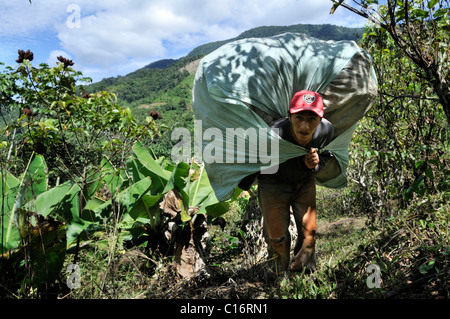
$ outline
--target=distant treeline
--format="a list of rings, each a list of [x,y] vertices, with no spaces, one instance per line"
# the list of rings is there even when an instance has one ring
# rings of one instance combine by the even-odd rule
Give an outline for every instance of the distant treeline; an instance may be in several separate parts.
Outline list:
[[[296,24],[298,25],[284,26],[265,26],[254,28],[244,32],[237,37],[232,39],[214,42],[202,45],[189,52],[188,57],[192,56],[205,55],[213,51],[223,45],[229,42],[241,39],[248,38],[268,37],[288,32],[303,33],[308,36],[317,38],[323,40],[356,40],[361,37],[364,31],[364,28],[354,28],[344,27],[327,24],[320,25],[302,24]]]

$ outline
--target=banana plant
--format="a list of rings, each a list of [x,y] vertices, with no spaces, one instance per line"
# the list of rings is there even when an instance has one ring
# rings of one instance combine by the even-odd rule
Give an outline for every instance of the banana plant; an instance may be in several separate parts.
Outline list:
[[[111,199],[104,201],[94,197],[86,206],[85,219],[99,223],[106,220],[113,204],[120,206],[123,215],[122,226],[126,224],[129,226],[134,223],[145,224],[155,231],[162,220],[161,213],[165,213],[160,206],[166,195],[170,192],[175,190],[179,194],[180,206],[177,215],[181,223],[186,223],[199,214],[209,214],[214,217],[218,216],[228,211],[229,202],[219,203],[209,182],[206,172],[203,167],[193,161],[189,164],[182,162],[175,164],[171,163],[165,158],[156,159],[141,143],[137,142],[133,147],[133,155],[128,159],[126,170],[117,169],[111,163],[104,159],[102,163],[103,171],[102,170],[103,180],[109,191],[113,195]]]
[[[180,272],[191,276],[195,271],[193,263],[201,257],[201,248],[193,242],[195,232],[204,232],[203,225],[197,220],[204,220],[206,216],[217,217],[228,211],[231,200],[227,202],[219,202],[214,193],[203,165],[198,164],[192,160],[190,164],[182,162],[174,164],[164,158],[156,159],[147,148],[138,142],[133,147],[133,155],[127,161],[126,170],[118,170],[105,159],[103,163],[105,184],[113,195],[111,199],[104,201],[94,198],[86,205],[92,222],[100,223],[107,221],[112,211],[119,211],[122,217],[118,226],[122,228],[123,239],[138,238],[142,235],[147,235],[149,241],[157,241],[164,240],[165,227],[169,223],[176,224],[171,229],[172,233],[168,251],[173,253],[178,264]],[[189,252],[193,252],[193,256],[187,256]],[[240,193],[236,192],[234,199]],[[155,243],[149,242],[149,247]]]
[[[0,187],[1,229],[1,267],[7,268],[19,278],[15,281],[37,286],[54,281],[62,268],[67,250],[79,237],[81,233],[92,226],[92,222],[82,218],[82,212],[96,192],[100,183],[100,173],[96,171],[86,175],[85,181],[70,181],[49,188],[47,166],[43,156],[33,154],[23,174],[18,178],[6,171],[2,172],[2,179]],[[25,265],[25,272],[13,271],[11,267],[19,270],[18,264]]]
[[[153,180],[157,180],[153,193],[163,197],[159,204],[160,214],[166,214],[177,227],[171,227],[171,237],[174,248],[174,256],[178,271],[182,276],[190,278],[206,268],[201,240],[202,236],[206,231],[205,222],[206,216],[217,217],[227,212],[231,201],[235,200],[241,191],[237,189],[232,199],[226,202],[219,202],[210,184],[204,165],[197,164],[193,159],[190,164],[182,162],[175,164],[166,163],[162,161],[158,163],[144,147],[138,143],[133,149],[136,157],[129,165],[130,172],[135,176],[146,176],[151,175]]]
[[[133,154],[127,161],[126,169],[119,169],[106,159],[102,161],[100,167],[92,173],[83,181],[70,181],[48,188],[46,160],[40,155],[33,155],[24,173],[18,178],[7,172],[2,172],[2,180],[0,185],[1,231],[1,250],[2,268],[8,260],[10,265],[25,262],[32,271],[32,275],[23,275],[27,281],[32,277],[34,284],[48,283],[55,278],[62,268],[66,252],[82,234],[101,229],[114,218],[117,223],[116,227],[121,228],[121,240],[129,240],[150,232],[160,238],[164,237],[164,228],[170,221],[177,226],[172,228],[173,233],[170,244],[181,269],[185,266],[193,268],[187,261],[200,258],[199,248],[193,241],[194,234],[202,223],[196,223],[199,217],[204,220],[205,215],[217,217],[229,210],[229,202],[218,202],[203,166],[194,162],[173,164],[165,158],[156,159],[147,148],[138,142],[133,146]],[[107,201],[95,195],[101,187],[106,187],[111,195]],[[195,256],[186,256],[188,251],[195,251]],[[172,198],[173,205],[168,205]],[[195,271],[187,271],[191,274]]]
[[[14,216],[15,207],[17,200],[17,196],[19,192],[20,181],[7,171],[2,173],[1,177],[0,190],[1,226],[2,224],[1,233],[1,238],[0,247],[2,255],[13,249],[17,248],[21,244],[20,235]]]
[[[35,213],[31,204],[38,197],[47,191],[48,184],[46,163],[42,156],[33,154],[23,174],[18,178],[6,171],[2,172],[2,178],[0,188],[1,226],[1,242],[0,269],[5,278],[2,278],[6,285],[11,284],[24,283],[28,286],[33,285],[39,286],[44,283],[53,281],[59,273],[64,261],[66,244],[66,234],[64,225],[51,219],[45,219]]]
[[[137,182],[143,178],[150,177],[152,181],[152,185],[149,189],[149,194],[143,197],[150,203],[154,205],[171,191],[176,190],[180,201],[179,219],[184,223],[196,218],[194,217],[200,214],[215,217],[219,216],[228,211],[230,202],[237,197],[238,193],[229,201],[225,202],[219,202],[211,186],[204,166],[199,164],[192,160],[190,164],[182,162],[174,165],[165,159],[156,160],[147,149],[137,142],[133,148],[135,156],[128,162],[128,172],[132,176],[133,182]]]

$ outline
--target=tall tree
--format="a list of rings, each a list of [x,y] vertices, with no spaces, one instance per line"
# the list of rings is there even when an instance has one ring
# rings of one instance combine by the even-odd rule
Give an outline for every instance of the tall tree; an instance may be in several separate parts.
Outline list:
[[[352,1],[352,6],[341,0],[330,0],[334,3],[329,14],[333,14],[338,7],[342,7],[368,19],[390,35],[399,49],[420,68],[422,77],[431,84],[443,108],[447,118],[447,121],[450,125],[450,49],[449,44],[450,32],[449,7],[450,1],[446,0],[388,0],[384,1],[368,0]]]

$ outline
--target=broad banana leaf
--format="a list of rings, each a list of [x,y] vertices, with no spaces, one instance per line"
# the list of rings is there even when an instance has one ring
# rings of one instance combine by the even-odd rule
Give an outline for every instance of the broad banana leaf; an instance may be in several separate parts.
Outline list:
[[[110,163],[110,161],[104,158],[101,162],[101,176],[109,190],[112,195],[119,191],[124,187],[128,186],[128,177],[125,171],[117,169]]]
[[[132,212],[134,207],[140,201],[141,197],[145,195],[149,190],[152,184],[152,180],[148,177],[137,182],[132,184],[128,187],[117,194],[111,199],[97,206],[92,207],[92,210],[95,215],[93,220],[90,221],[95,222],[102,224],[111,217],[111,205],[114,203],[120,206],[125,216]]]
[[[214,191],[210,184],[204,165],[201,165],[196,172],[197,178],[192,183],[189,189],[189,206],[194,207],[199,207],[197,214],[207,214],[207,207],[218,203],[219,202],[215,195]],[[221,205],[227,208],[224,212],[228,211],[228,204]]]
[[[21,237],[14,219],[13,209],[15,205],[17,193],[18,193],[20,182],[18,179],[8,172],[5,172],[2,176],[0,187],[0,198],[1,220],[1,238],[0,247],[2,255],[11,249],[13,249],[19,246],[21,242]]]
[[[160,165],[153,157],[150,153],[141,143],[137,142],[133,147],[133,151],[136,157],[128,161],[127,165],[128,169],[132,176],[132,180],[136,182],[146,177],[150,177],[152,181],[152,187],[151,191],[152,195],[155,195],[167,191],[165,188],[171,176],[171,172],[164,170]]]
[[[89,223],[80,218],[80,196],[81,188],[75,183],[71,181],[68,181],[51,189],[37,196],[35,203],[31,203],[30,209],[34,206],[36,212],[40,215],[44,217],[50,216],[61,222],[65,223],[66,227],[67,242],[67,246],[70,246],[77,238],[80,233],[89,226]]]
[[[28,184],[22,186],[26,188],[27,192],[25,200],[28,201],[32,199],[38,195],[46,191],[48,186],[48,182],[47,175],[48,177],[47,166],[43,156],[39,155],[35,155],[32,159],[24,175],[23,184]]]
[[[1,247],[2,254],[8,250],[18,247],[21,243],[20,234],[17,223],[18,217],[21,212],[20,208],[25,204],[41,193],[46,191],[47,187],[47,167],[44,158],[40,155],[33,154],[29,162],[25,171],[22,175],[20,179],[18,179],[8,172],[3,173],[0,188],[0,205],[2,222]]]
[[[51,282],[55,280],[61,269],[65,259],[66,241],[66,231],[64,225],[47,220],[38,220],[31,214],[42,206],[36,204],[36,197],[46,192],[48,186],[46,162],[42,156],[33,154],[24,173],[18,179],[8,172],[2,175],[0,206],[2,210],[2,238],[1,257],[7,261],[2,267],[14,267],[16,275],[22,273],[22,277],[16,277],[18,281],[24,280],[37,286],[47,282]],[[28,267],[24,270],[22,260],[28,260]]]

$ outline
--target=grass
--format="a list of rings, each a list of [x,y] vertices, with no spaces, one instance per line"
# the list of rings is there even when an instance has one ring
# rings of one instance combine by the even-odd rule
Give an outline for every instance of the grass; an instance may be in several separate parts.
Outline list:
[[[357,251],[359,246],[368,243],[378,232],[365,226],[367,218],[363,217],[348,217],[336,216],[336,220],[324,219],[318,218],[318,222],[316,248],[317,266],[316,272],[310,274],[298,273],[288,273],[282,279],[278,287],[274,287],[270,297],[276,298],[299,299],[323,299],[336,298],[334,291],[337,286],[334,272],[339,263],[346,260],[351,260]]]
[[[370,224],[368,216],[348,216],[345,206],[345,193],[320,188],[318,193],[319,207],[316,250],[317,258],[317,271],[311,274],[287,272],[277,277],[266,267],[265,245],[262,237],[256,202],[247,197],[239,199],[223,217],[227,223],[224,229],[217,225],[209,225],[207,247],[209,254],[207,273],[190,280],[183,279],[176,272],[171,260],[149,254],[145,247],[135,247],[130,249],[114,246],[107,236],[91,242],[81,250],[80,258],[81,272],[81,288],[70,290],[61,289],[57,296],[74,299],[97,298],[126,299],[158,298],[166,299],[173,298],[306,299],[385,298],[448,298],[450,285],[449,208],[445,203],[438,205],[438,200],[430,198],[430,206],[411,207],[412,213],[405,211],[379,225]],[[366,284],[370,274],[367,268],[372,263],[380,266],[381,288],[371,288]],[[67,276],[65,272],[60,278],[60,287],[64,286]],[[69,254],[67,264],[71,262]]]

